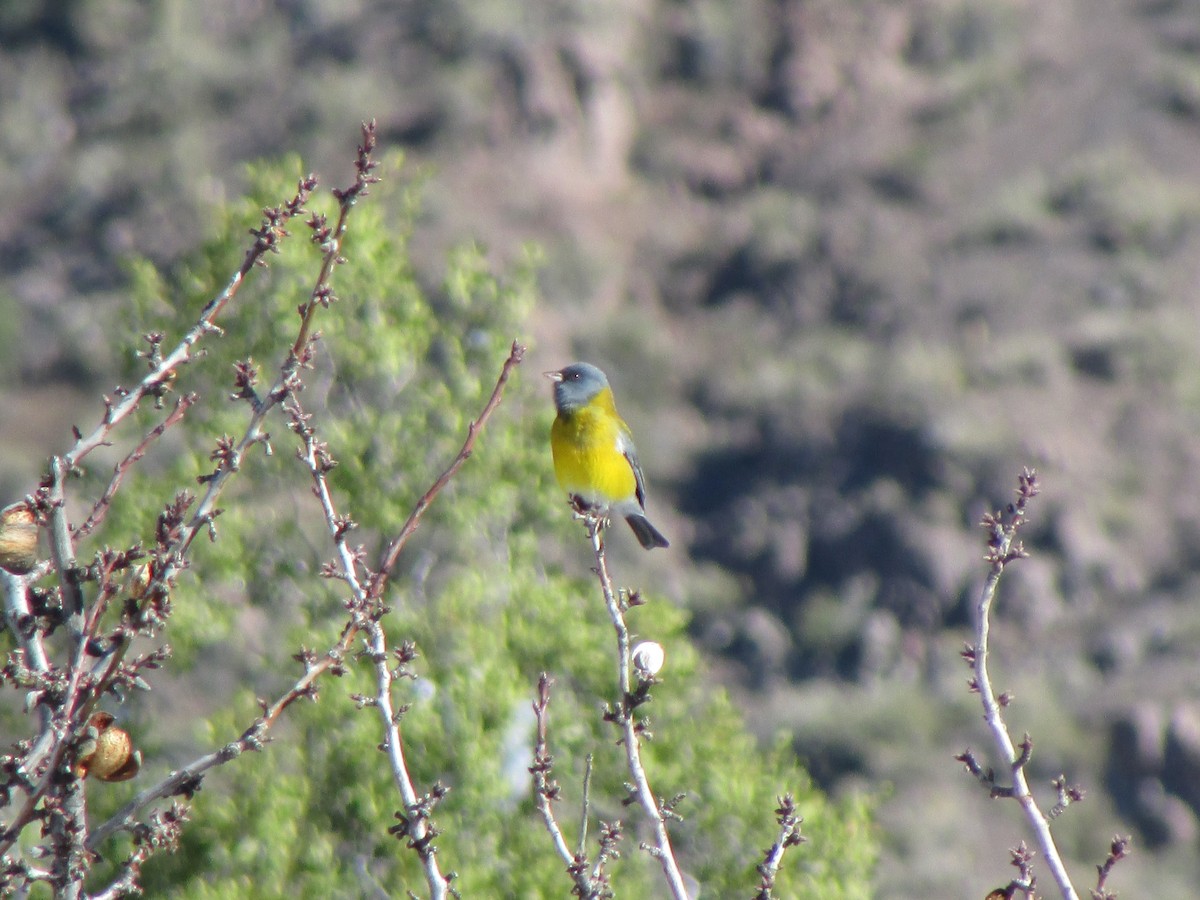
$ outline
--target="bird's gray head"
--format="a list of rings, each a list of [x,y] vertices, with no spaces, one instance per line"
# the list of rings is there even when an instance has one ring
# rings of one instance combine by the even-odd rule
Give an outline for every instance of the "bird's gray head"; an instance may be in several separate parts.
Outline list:
[[[609,387],[608,379],[600,369],[587,363],[577,362],[557,371],[544,373],[547,377],[554,381],[554,400],[558,412],[569,412],[584,406],[603,390]]]

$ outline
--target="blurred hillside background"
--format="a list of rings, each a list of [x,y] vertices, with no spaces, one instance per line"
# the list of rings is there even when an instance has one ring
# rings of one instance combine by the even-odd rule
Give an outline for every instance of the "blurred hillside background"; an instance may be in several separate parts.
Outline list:
[[[1006,575],[994,636],[994,681],[1017,695],[1009,723],[1034,737],[1033,777],[1044,788],[1061,771],[1090,793],[1055,825],[1082,888],[1116,832],[1133,833],[1136,854],[1113,877],[1123,896],[1194,897],[1200,876],[1200,365],[1200,4],[1197,0],[917,1],[727,0],[516,3],[509,0],[210,0],[7,0],[0,8],[0,503],[22,497],[75,422],[92,423],[123,352],[97,339],[99,323],[123,301],[123,259],[136,252],[168,266],[204,236],[210,210],[244,188],[242,161],[294,152],[329,185],[342,182],[360,120],[377,118],[383,146],[404,148],[426,204],[413,242],[419,264],[437,271],[444,248],[472,236],[503,262],[532,240],[544,248],[540,304],[529,327],[534,349],[517,390],[546,393],[535,372],[584,357],[608,370],[639,442],[656,522],[675,540],[670,553],[630,558],[658,590],[694,612],[693,633],[764,738],[784,729],[823,787],[876,792],[885,851],[876,894],[882,898],[979,896],[1010,877],[1006,850],[1025,835],[1015,804],[989,803],[951,757],[987,743],[959,656],[984,568],[980,514],[1009,500],[1021,466],[1036,466],[1045,485],[1025,540],[1034,557]]]

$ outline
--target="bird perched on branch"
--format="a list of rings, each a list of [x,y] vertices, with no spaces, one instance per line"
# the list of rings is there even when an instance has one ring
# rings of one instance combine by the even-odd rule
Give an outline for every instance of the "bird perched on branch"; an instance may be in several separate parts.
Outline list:
[[[598,367],[581,362],[544,374],[554,382],[554,398],[557,414],[551,430],[551,447],[556,478],[578,510],[618,515],[625,518],[641,545],[647,549],[669,546],[669,541],[646,519],[644,480],[629,428],[619,415],[608,379]]]

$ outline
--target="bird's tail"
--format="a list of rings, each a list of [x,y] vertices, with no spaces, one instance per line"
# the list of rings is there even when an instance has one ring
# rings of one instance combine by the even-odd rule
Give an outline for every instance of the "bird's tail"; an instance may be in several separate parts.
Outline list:
[[[645,516],[638,514],[626,515],[626,519],[642,547],[648,550],[657,547],[665,548],[669,546],[668,540],[650,522]]]

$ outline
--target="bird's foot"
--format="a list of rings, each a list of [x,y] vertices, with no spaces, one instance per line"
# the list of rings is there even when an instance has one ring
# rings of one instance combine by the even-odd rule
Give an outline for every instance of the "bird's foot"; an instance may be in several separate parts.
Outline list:
[[[572,493],[569,497],[569,503],[574,513],[574,517],[578,520],[584,521],[590,528],[594,524],[598,531],[606,528],[609,524],[608,510],[589,502],[579,495]]]

